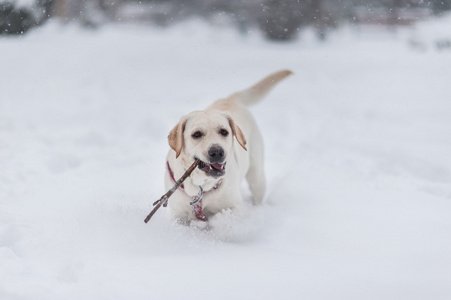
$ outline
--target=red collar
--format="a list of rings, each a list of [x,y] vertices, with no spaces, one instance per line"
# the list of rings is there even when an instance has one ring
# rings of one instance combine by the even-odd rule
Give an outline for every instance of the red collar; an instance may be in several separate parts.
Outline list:
[[[208,192],[210,191],[206,191],[204,192],[201,188],[201,192],[197,195],[192,197],[192,203],[193,208],[196,218],[202,221],[208,221],[207,217],[203,214],[203,210],[202,201],[203,194]],[[170,177],[173,183],[175,184],[176,182],[174,175],[170,167],[169,162],[167,162],[167,170]],[[218,182],[212,189],[212,190],[216,190],[220,187],[222,183],[222,179],[218,181]],[[185,192],[184,185],[182,185],[184,184],[180,185],[179,189]]]

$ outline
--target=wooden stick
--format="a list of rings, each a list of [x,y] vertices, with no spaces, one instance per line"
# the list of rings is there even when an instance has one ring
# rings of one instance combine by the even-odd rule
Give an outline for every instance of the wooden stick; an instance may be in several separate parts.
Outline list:
[[[194,162],[178,181],[175,184],[171,189],[158,200],[153,203],[154,208],[148,215],[143,222],[147,223],[161,206],[166,206],[169,198],[182,184],[190,175],[198,165],[200,162],[200,160],[196,158]]]

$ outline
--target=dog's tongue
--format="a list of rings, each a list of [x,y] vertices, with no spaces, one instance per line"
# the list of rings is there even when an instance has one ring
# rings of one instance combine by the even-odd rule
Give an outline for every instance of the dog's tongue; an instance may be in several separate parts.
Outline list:
[[[217,170],[221,170],[224,169],[224,164],[216,163],[211,164],[212,167]]]

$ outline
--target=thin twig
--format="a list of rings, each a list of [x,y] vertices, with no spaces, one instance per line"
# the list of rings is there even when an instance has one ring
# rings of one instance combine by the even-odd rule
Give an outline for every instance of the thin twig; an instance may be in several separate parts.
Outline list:
[[[201,161],[199,159],[195,159],[195,161],[183,175],[175,184],[171,189],[158,200],[153,203],[153,206],[155,206],[145,219],[144,222],[147,223],[161,206],[166,206],[169,198],[182,184],[190,175],[198,165]]]

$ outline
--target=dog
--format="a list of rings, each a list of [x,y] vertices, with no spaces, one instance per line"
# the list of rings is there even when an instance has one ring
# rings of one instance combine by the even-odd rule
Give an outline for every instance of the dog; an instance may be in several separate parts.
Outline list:
[[[169,133],[168,138],[170,149],[167,155],[167,160],[165,176],[165,185],[168,190],[174,185],[176,179],[180,178],[196,159],[201,160],[198,166],[173,195],[169,201],[169,205],[172,218],[184,222],[195,220],[207,221],[208,217],[227,209],[236,210],[243,204],[243,198],[241,194],[241,185],[245,177],[252,196],[252,203],[257,205],[262,202],[266,188],[266,182],[263,165],[263,142],[261,134],[254,119],[247,107],[257,103],[278,83],[293,73],[288,70],[282,70],[268,76],[249,88],[233,94],[227,98],[218,100],[203,111],[194,111],[182,117],[178,123]]]

